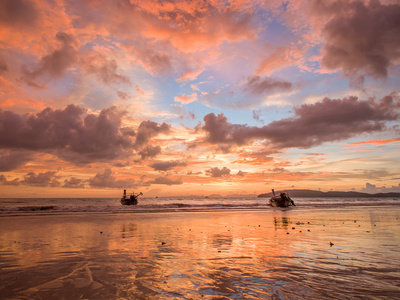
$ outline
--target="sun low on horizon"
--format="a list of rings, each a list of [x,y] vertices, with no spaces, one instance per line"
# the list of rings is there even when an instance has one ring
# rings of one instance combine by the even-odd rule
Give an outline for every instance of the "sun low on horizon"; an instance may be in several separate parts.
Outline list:
[[[119,197],[123,190],[142,192],[145,196],[236,195],[255,195],[275,189],[308,189],[325,191],[400,192],[400,2],[393,0],[357,0],[221,1],[45,0],[3,0],[0,7],[0,197]]]

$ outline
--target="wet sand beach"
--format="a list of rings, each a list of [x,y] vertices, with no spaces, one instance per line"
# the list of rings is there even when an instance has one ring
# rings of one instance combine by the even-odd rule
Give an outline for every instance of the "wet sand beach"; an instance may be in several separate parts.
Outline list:
[[[289,209],[208,211],[204,212],[132,213],[88,213],[5,216],[0,217],[0,299],[6,299],[356,299],[400,299],[400,206],[386,207],[353,207],[341,208]]]

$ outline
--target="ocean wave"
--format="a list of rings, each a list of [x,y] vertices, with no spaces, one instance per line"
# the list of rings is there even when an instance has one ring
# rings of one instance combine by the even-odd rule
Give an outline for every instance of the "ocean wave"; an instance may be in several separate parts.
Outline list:
[[[183,199],[179,198],[171,199],[144,199],[135,206],[125,206],[120,204],[118,199],[66,199],[19,199],[13,202],[8,199],[0,200],[0,215],[41,214],[64,213],[126,213],[193,211],[232,210],[242,209],[249,210],[280,209],[270,207],[267,199],[241,199],[237,198],[233,199]],[[300,198],[295,200],[296,206],[288,209],[332,208],[339,207],[362,206],[379,206],[400,205],[400,199],[380,199],[376,198],[354,199],[343,198],[329,199],[320,199]]]

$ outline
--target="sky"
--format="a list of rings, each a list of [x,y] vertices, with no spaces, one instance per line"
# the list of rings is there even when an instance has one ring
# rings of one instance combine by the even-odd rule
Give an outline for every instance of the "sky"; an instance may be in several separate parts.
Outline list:
[[[297,189],[356,191],[374,193],[400,190],[400,1],[304,0],[165,1],[157,0],[2,0],[0,4],[0,197],[119,197],[123,190],[142,192],[145,196],[236,195],[254,195],[274,190]]]

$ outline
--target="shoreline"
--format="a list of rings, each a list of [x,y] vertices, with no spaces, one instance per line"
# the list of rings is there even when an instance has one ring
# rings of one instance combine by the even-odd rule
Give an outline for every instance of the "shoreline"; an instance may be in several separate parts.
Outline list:
[[[398,203],[394,202],[388,203],[349,203],[345,204],[341,203],[302,204],[285,208],[272,207],[268,204],[262,204],[250,207],[245,205],[231,206],[221,206],[217,205],[204,207],[198,206],[191,207],[190,205],[180,207],[152,208],[140,207],[140,205],[134,206],[117,206],[108,210],[92,210],[79,208],[61,209],[57,210],[57,205],[48,206],[48,205],[41,206],[37,205],[14,207],[14,210],[0,210],[0,218],[27,216],[45,216],[68,215],[91,214],[105,215],[124,214],[141,214],[164,213],[192,213],[201,212],[205,213],[238,211],[255,212],[268,212],[292,210],[297,211],[335,210],[354,209],[369,209],[373,208],[380,209],[388,209],[388,207],[399,208],[400,206],[400,200]],[[125,208],[123,209],[117,209],[115,208]]]

